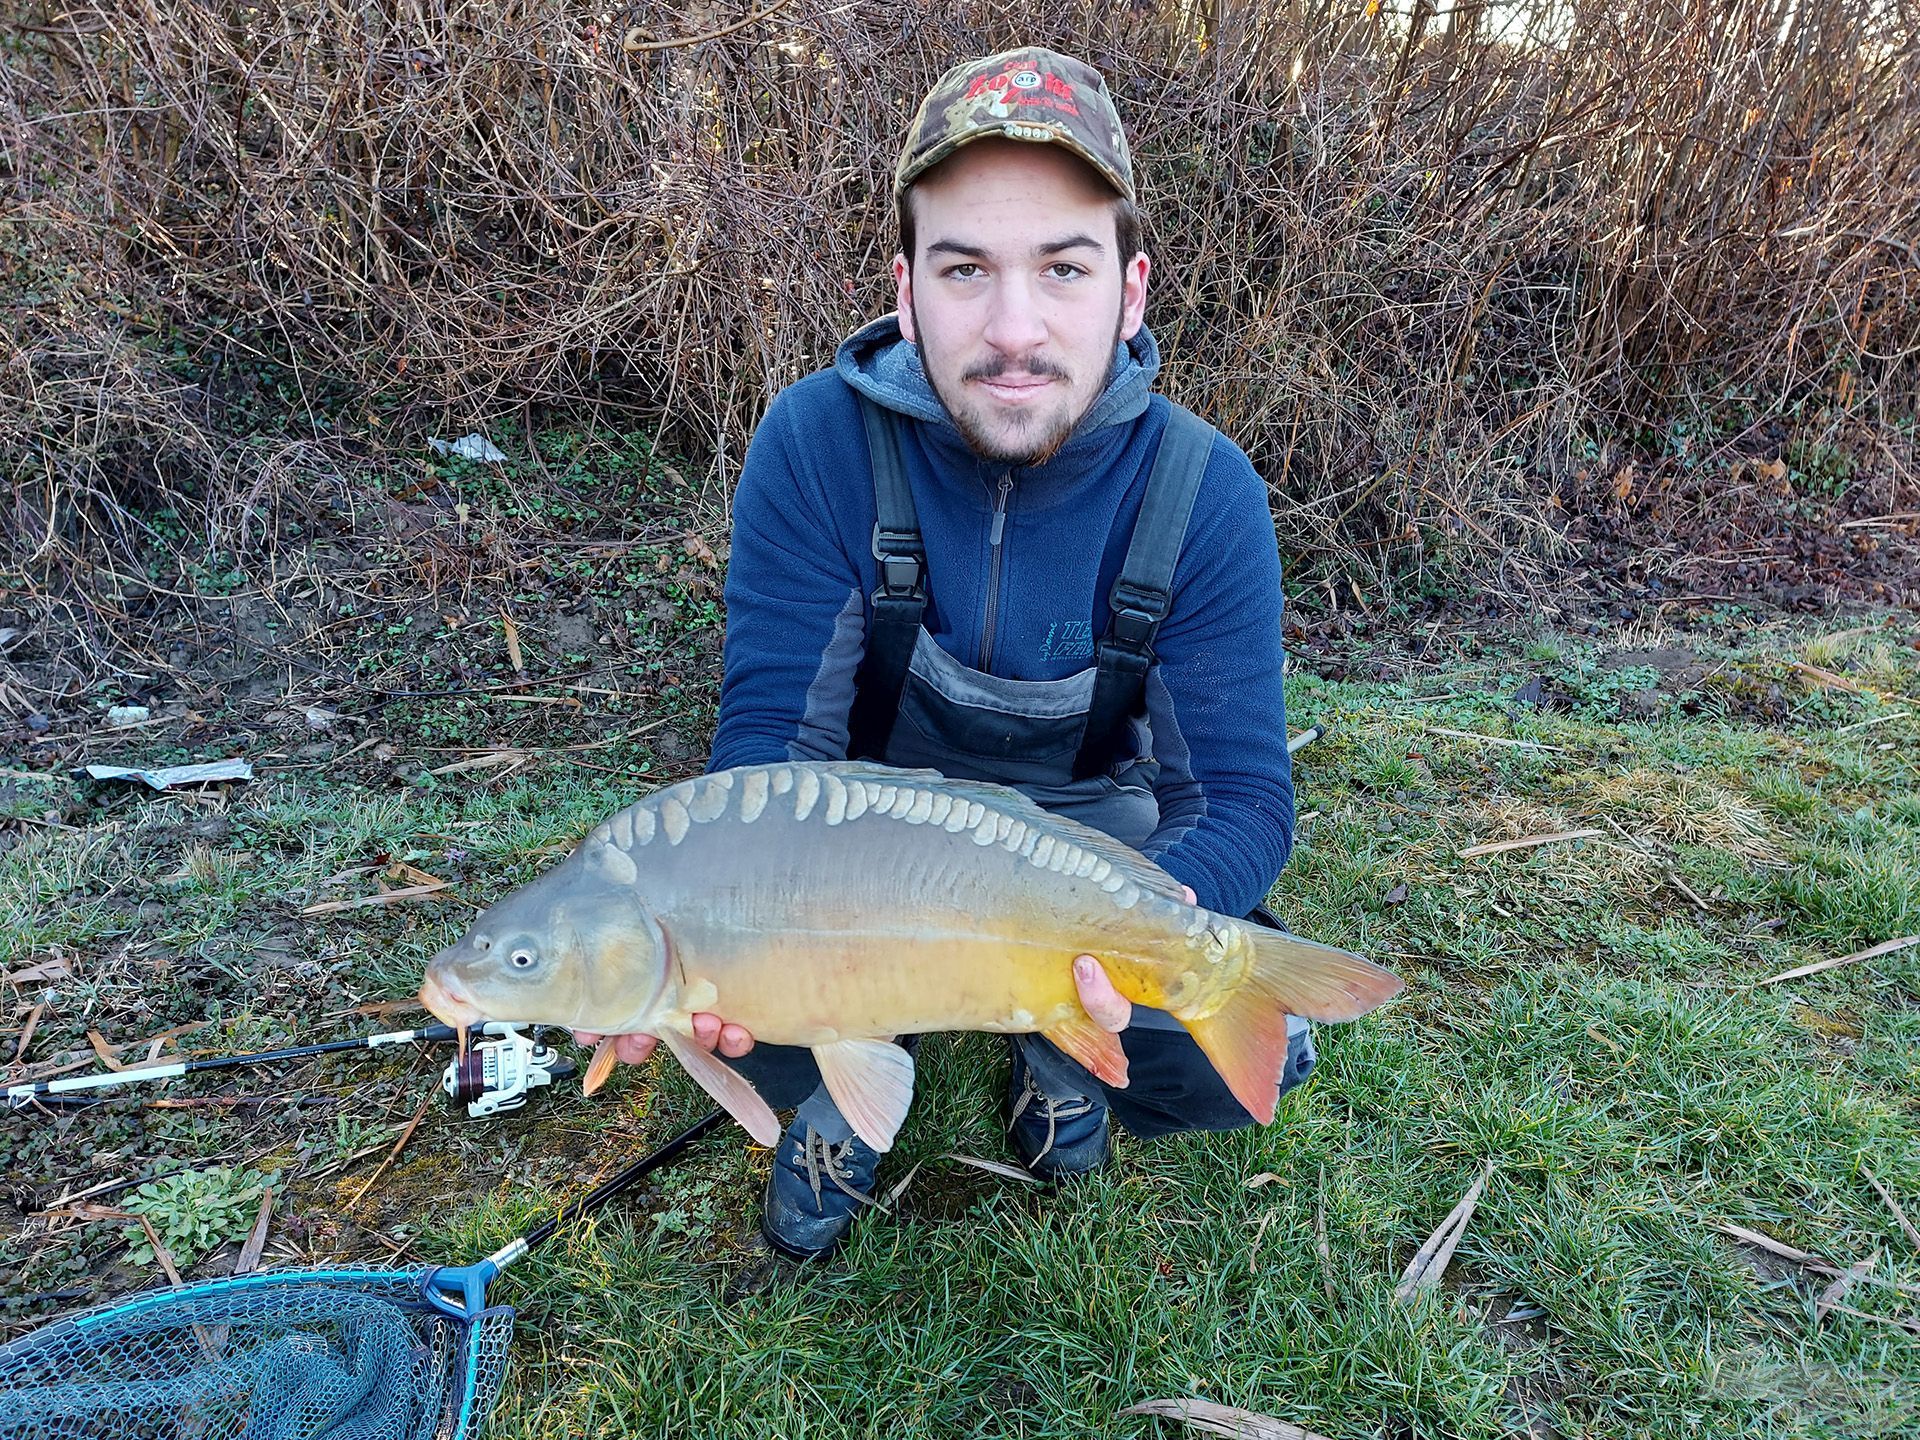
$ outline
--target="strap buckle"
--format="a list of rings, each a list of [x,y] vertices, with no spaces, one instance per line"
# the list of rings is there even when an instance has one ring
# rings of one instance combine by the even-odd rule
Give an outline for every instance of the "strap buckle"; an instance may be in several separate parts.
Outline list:
[[[1115,582],[1110,598],[1111,618],[1107,638],[1129,651],[1144,653],[1148,651],[1165,614],[1167,598],[1164,592],[1139,587],[1122,578]]]
[[[881,585],[874,598],[923,598],[924,543],[918,532],[886,530],[876,521],[873,533],[872,552],[880,567]]]

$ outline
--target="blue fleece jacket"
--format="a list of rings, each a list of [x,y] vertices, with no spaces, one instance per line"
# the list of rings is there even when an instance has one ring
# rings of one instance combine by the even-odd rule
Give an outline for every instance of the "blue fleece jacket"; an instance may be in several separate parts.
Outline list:
[[[776,396],[750,444],[734,502],[724,682],[711,766],[846,758],[848,715],[876,582],[871,547],[875,508],[865,432],[853,388],[912,422],[901,426],[901,449],[926,543],[930,601],[923,624],[940,647],[963,665],[1015,680],[1054,680],[1086,668],[1107,622],[1109,590],[1123,559],[1168,411],[1151,391],[1159,350],[1145,327],[1118,351],[1113,378],[1073,435],[1044,466],[1009,469],[977,458],[946,415],[892,315],[860,329],[840,347],[834,368],[799,380]],[[1266,486],[1236,445],[1216,439],[1192,514],[1146,689],[1161,824],[1142,848],[1210,908],[1237,916],[1261,902],[1289,856],[1295,815],[1282,692],[1281,572]],[[991,525],[1001,479],[1011,474],[997,594],[989,591]]]

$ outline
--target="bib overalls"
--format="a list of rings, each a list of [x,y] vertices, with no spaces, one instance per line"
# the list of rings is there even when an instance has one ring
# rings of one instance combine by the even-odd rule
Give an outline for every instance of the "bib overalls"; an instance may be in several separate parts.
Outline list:
[[[873,470],[878,520],[873,545],[879,579],[849,722],[849,756],[1013,786],[1041,805],[1139,847],[1158,826],[1154,760],[1142,699],[1154,635],[1167,610],[1175,564],[1215,431],[1195,415],[1168,402],[1169,416],[1122,568],[1110,594],[1111,616],[1093,665],[1062,679],[1025,682],[974,670],[951,658],[922,626],[928,577],[925,552],[891,414],[861,395]],[[1135,1005],[1131,1026],[1119,1035],[1131,1076],[1127,1088],[1108,1087],[1038,1034],[1010,1035],[1040,1089],[1050,1095],[1103,1097],[1113,1117],[1137,1136],[1244,1127],[1253,1123],[1179,1021],[1164,1012]],[[805,1047],[760,1045],[731,1062],[775,1109],[798,1106],[797,1120],[834,1144],[850,1135]],[[1290,1016],[1290,1043],[1281,1092],[1305,1079],[1316,1058],[1306,1021]],[[1246,918],[1282,929],[1263,906]]]

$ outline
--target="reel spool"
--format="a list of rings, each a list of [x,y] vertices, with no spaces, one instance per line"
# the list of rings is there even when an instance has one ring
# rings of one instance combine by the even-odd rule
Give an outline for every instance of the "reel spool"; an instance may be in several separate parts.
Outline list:
[[[482,1118],[525,1106],[529,1092],[575,1072],[573,1063],[562,1058],[554,1049],[523,1033],[515,1023],[490,1021],[478,1028],[487,1036],[446,1064],[441,1085],[454,1105],[465,1104],[469,1117]]]

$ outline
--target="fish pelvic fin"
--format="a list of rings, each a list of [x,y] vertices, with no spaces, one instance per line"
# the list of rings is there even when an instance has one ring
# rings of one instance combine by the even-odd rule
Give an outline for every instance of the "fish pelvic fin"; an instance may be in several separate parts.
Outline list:
[[[1117,1035],[1101,1027],[1082,1012],[1045,1028],[1039,1033],[1104,1083],[1120,1089],[1128,1085],[1128,1059]]]
[[[706,1092],[743,1126],[757,1143],[770,1148],[779,1142],[781,1127],[773,1111],[748,1080],[703,1047],[689,1035],[664,1025],[659,1034],[686,1071]]]
[[[811,1047],[826,1086],[840,1112],[860,1139],[877,1151],[889,1151],[911,1104],[915,1072],[914,1058],[898,1044],[875,1038],[857,1038]]]
[[[591,1096],[605,1083],[613,1071],[616,1061],[615,1046],[617,1037],[610,1035],[603,1037],[598,1043],[582,1081],[582,1094]]]
[[[1243,925],[1236,928],[1250,949],[1243,978],[1213,1013],[1192,1020],[1175,1011],[1240,1103],[1261,1124],[1271,1123],[1277,1101],[1279,1081],[1288,1053],[1288,1015],[1326,1022],[1350,1022],[1397,994],[1405,987],[1397,976],[1357,955],[1262,927]]]

